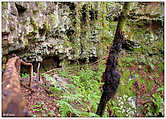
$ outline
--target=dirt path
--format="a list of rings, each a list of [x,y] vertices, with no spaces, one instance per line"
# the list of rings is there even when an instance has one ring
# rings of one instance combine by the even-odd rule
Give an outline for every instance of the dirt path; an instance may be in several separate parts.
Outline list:
[[[58,107],[56,106],[55,102],[57,99],[57,97],[53,96],[52,96],[43,88],[42,83],[38,81],[34,78],[33,77],[32,84],[32,89],[36,91],[34,92],[32,92],[28,89],[23,86],[21,86],[22,94],[25,99],[26,105],[26,107],[25,107],[31,115],[39,117],[60,117],[60,115],[58,111]],[[22,81],[21,82],[27,85],[29,80],[29,78],[22,78]]]

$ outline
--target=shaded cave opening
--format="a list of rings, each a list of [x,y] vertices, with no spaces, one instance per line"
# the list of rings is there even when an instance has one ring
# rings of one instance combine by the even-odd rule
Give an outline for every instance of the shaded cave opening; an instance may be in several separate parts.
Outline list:
[[[56,68],[62,68],[62,64],[61,64],[63,60],[64,60],[66,59],[61,59],[57,56],[48,56],[50,57],[45,57],[41,63],[40,61],[40,72],[43,73]],[[98,58],[99,57],[90,57],[87,63],[87,59],[86,58],[80,59],[79,58],[77,63],[77,61],[70,60],[72,61],[67,61],[69,66],[73,65],[74,64],[78,63],[78,65],[84,65],[84,64],[97,62]],[[30,66],[26,66],[22,64],[21,63],[21,67],[20,74],[26,74],[24,73],[30,74]],[[37,69],[38,65],[39,62],[35,61],[36,62],[32,62],[33,66],[33,72],[36,73],[37,73]]]
[[[43,61],[41,62],[40,63],[40,72],[46,72],[52,69],[57,68],[61,68],[60,63],[62,60],[59,60],[61,59],[57,56],[48,56],[50,57],[45,57]],[[27,73],[29,74],[30,72],[30,66],[26,66],[21,64],[21,73],[20,71],[21,74],[24,73],[22,74]],[[36,62],[32,62],[33,66],[33,72],[35,72],[36,74],[38,65],[39,62],[35,61]]]

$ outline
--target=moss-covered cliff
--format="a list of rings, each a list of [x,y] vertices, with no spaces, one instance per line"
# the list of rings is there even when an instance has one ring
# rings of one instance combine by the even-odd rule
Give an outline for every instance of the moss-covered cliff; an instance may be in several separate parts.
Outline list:
[[[26,61],[31,62],[43,61],[46,57],[55,57],[59,60],[77,61],[78,60],[83,61],[99,57],[97,53],[99,49],[95,48],[99,43],[96,27],[95,29],[94,24],[96,19],[98,18],[93,15],[97,16],[96,11],[88,11],[87,7],[94,7],[87,3],[79,3],[61,2],[63,3],[57,2],[2,2],[2,34],[3,40],[2,38],[3,58],[3,62],[5,62],[5,56],[10,56],[10,54],[15,53],[19,56]],[[91,13],[91,16],[88,14]]]
[[[121,10],[123,3],[115,2],[2,2],[2,56],[3,65],[13,52],[19,56],[24,60],[28,62],[42,62],[46,59],[51,58],[55,63],[56,67],[64,65],[75,62],[85,63],[86,62],[92,62],[96,61],[99,57],[103,57],[103,54],[107,54],[107,50],[114,37],[115,30],[117,23],[117,18]],[[126,30],[127,36],[126,38],[133,40],[133,39],[139,42],[139,38],[137,37],[139,34],[138,30],[142,29],[146,29],[150,28],[151,33],[155,34],[162,39],[159,34],[163,33],[163,31],[157,34],[158,28],[162,27],[161,20],[163,16],[163,10],[162,3],[154,6],[154,4],[148,3],[144,5],[143,3],[134,3],[132,7],[130,12]],[[147,33],[142,33],[144,37]],[[153,8],[153,12],[149,10]],[[138,9],[143,6],[143,9]],[[153,26],[157,26],[154,29]]]

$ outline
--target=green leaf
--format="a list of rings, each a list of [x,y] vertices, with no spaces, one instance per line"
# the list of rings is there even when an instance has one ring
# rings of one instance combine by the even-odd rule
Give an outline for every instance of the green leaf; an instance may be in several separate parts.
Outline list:
[[[164,91],[164,86],[161,87],[157,89],[158,93],[160,91]]]

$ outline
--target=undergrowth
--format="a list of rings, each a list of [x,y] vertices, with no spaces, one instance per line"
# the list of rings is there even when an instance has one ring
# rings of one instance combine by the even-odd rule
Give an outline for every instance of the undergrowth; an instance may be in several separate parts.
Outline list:
[[[102,65],[98,71],[94,71],[89,68],[87,67],[89,66],[86,66],[74,74],[68,75],[67,77],[70,78],[71,78],[72,83],[65,86],[70,87],[61,95],[60,96],[61,100],[59,100],[55,103],[59,106],[59,111],[62,117],[97,117],[99,116],[95,114],[100,99],[101,91],[99,88],[103,83],[101,81],[101,77],[103,70],[104,72],[104,68]],[[70,74],[68,73],[61,72],[60,75],[63,76],[65,75],[63,74]],[[66,75],[64,76],[66,77]]]
[[[135,55],[133,56],[131,55],[121,56],[119,63],[119,67],[121,74],[121,79],[119,87],[115,97],[110,100],[107,104],[106,111],[105,109],[104,117],[114,117],[112,116],[121,117],[127,117],[148,116],[157,116],[160,114],[164,115],[164,86],[162,78],[161,80],[159,74],[164,71],[163,63],[155,61],[162,61],[162,58],[157,59],[157,58]],[[59,85],[55,79],[48,75],[47,74],[46,79],[51,81],[54,86],[50,87],[50,89],[53,93],[53,94],[57,95],[60,99],[55,101],[55,103],[59,108],[59,110],[61,117],[99,117],[95,114],[99,103],[102,91],[102,87],[103,83],[101,77],[105,69],[104,62],[97,64],[97,69],[93,69],[93,66],[91,67],[87,65],[81,66],[83,67],[78,66],[74,66],[69,69],[63,70],[60,69],[56,72],[62,77],[70,79],[71,84]],[[148,100],[149,102],[142,105],[143,101],[144,102]]]

